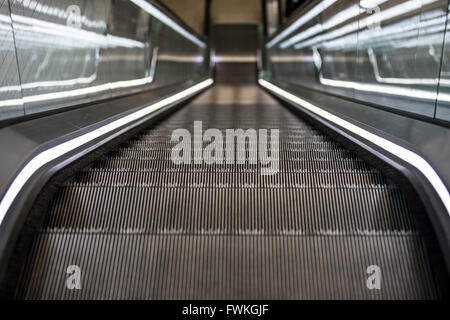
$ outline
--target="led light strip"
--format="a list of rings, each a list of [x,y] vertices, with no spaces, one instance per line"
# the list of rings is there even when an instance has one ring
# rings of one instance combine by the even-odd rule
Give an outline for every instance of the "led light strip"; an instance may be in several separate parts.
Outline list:
[[[111,132],[123,126],[140,119],[162,108],[200,91],[214,83],[213,79],[207,79],[185,90],[142,109],[90,132],[62,143],[47,150],[43,151],[30,160],[14,179],[0,202],[0,224],[1,224],[9,209],[23,187],[36,171],[43,167],[43,166],[77,148],[84,145],[93,140]]]
[[[237,63],[253,63],[257,61],[257,58],[258,57],[249,55],[250,56],[231,56],[233,55],[228,56],[224,55],[225,56],[214,56],[213,58],[215,63],[226,63],[230,62]]]
[[[419,155],[409,150],[386,139],[376,135],[328,112],[292,94],[263,79],[259,79],[259,84],[276,94],[282,97],[327,120],[334,124],[347,130],[375,144],[418,169],[429,181],[439,196],[449,215],[450,215],[450,195],[447,188],[438,175],[428,162]]]
[[[206,47],[206,44],[194,36],[163,13],[154,6],[145,0],[130,0],[151,15],[159,20],[187,39],[201,47],[204,48]]]

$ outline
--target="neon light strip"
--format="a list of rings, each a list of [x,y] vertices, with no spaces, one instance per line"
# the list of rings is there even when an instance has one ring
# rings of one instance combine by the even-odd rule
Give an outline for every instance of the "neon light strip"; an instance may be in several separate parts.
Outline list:
[[[111,132],[123,126],[140,119],[162,108],[200,91],[213,83],[213,79],[207,79],[185,90],[142,109],[90,132],[77,137],[41,152],[29,161],[16,177],[7,190],[0,203],[0,224],[1,224],[9,209],[19,193],[30,178],[43,166],[77,148],[84,145],[93,140]]]
[[[340,127],[341,127],[373,143],[418,169],[427,179],[431,184],[439,196],[449,215],[450,215],[450,195],[447,188],[438,175],[428,162],[419,155],[407,149],[388,140],[374,134],[328,112],[292,94],[263,79],[259,79],[259,84],[276,94],[281,96],[292,102]]]
[[[135,4],[162,22],[187,39],[201,47],[204,48],[206,47],[206,44],[198,39],[198,38],[194,36],[179,25],[163,13],[154,6],[144,0],[130,0]]]
[[[229,55],[231,56],[214,56],[213,58],[216,63],[225,62],[245,63],[252,63],[257,61],[257,57],[255,56],[233,56]]]

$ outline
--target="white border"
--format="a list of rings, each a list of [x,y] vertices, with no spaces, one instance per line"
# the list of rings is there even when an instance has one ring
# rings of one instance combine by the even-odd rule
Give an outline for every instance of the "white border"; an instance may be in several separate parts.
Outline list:
[[[126,116],[85,134],[67,141],[41,152],[29,161],[22,169],[15,178],[7,190],[0,203],[0,226],[2,222],[15,199],[29,179],[42,167],[48,163],[89,142],[113,131],[123,126],[143,118],[148,115],[162,108],[189,96],[211,85],[214,81],[211,79],[207,79],[187,89]]]
[[[388,140],[359,127],[320,108],[286,91],[263,79],[258,79],[259,84],[276,94],[285,98],[290,101],[327,120],[332,123],[341,127],[375,144],[418,169],[429,181],[437,193],[445,207],[450,216],[450,195],[447,188],[430,164],[423,158],[414,152],[407,149]]]

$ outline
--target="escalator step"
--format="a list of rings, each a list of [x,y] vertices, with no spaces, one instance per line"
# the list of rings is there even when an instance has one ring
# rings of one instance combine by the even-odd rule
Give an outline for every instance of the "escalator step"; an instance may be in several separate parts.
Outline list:
[[[36,236],[21,275],[16,297],[28,299],[389,299],[432,299],[440,297],[431,268],[423,237],[416,227],[405,197],[395,184],[355,155],[275,102],[260,104],[230,104],[198,103],[194,101],[159,124],[136,136],[80,172],[61,186],[50,204],[44,224]],[[193,129],[193,122],[202,120],[204,129],[217,128],[223,132],[228,128],[280,129],[280,173],[263,176],[259,165],[176,165],[170,160],[171,148],[175,145],[170,140],[172,130],[179,128]],[[81,269],[81,290],[68,290],[66,286],[67,268],[75,264]],[[381,290],[368,290],[367,285],[367,268],[372,265],[379,266],[382,274]]]

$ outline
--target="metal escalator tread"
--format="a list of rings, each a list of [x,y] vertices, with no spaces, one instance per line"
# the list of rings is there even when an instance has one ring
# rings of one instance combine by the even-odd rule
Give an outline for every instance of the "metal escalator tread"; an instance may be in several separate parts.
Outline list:
[[[416,227],[405,198],[398,188],[372,167],[336,142],[269,98],[259,103],[216,103],[200,97],[165,120],[133,138],[77,174],[60,187],[49,207],[44,225],[36,235],[26,261],[16,293],[16,298],[35,299],[423,299],[439,298],[423,238]],[[203,128],[280,129],[280,173],[273,175],[261,175],[259,165],[174,165],[170,159],[172,130],[179,128],[193,129],[193,121],[203,121]],[[366,271],[369,265],[378,265],[382,272],[382,290],[369,290],[366,285],[368,275]],[[81,270],[81,290],[66,289],[67,269],[68,265],[79,265]],[[204,94],[213,96],[220,87]]]

